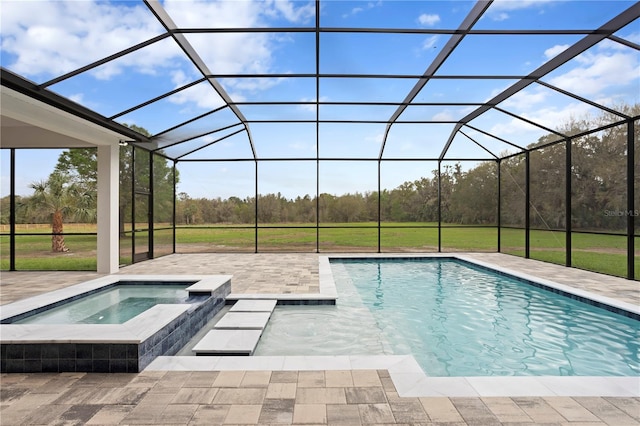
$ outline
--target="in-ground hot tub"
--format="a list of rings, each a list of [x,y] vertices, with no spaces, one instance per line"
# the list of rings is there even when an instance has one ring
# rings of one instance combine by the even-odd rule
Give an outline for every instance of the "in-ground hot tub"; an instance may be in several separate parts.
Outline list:
[[[174,355],[210,320],[221,310],[230,291],[231,275],[210,276],[190,275],[171,276],[145,275],[114,275],[90,281],[2,306],[0,314],[0,371],[9,373],[42,372],[140,372],[156,357],[162,355]],[[130,312],[131,301],[140,313],[129,319],[115,314],[115,318],[103,323],[104,317],[123,306]],[[95,312],[83,311],[78,323],[59,319],[75,316],[68,313],[80,304],[96,306]],[[177,289],[178,297],[165,297],[169,287]],[[151,294],[154,287],[163,290],[155,296]],[[187,294],[180,295],[180,285]],[[149,294],[145,294],[145,286],[149,286]],[[139,300],[144,300],[144,306],[139,306]],[[118,293],[125,293],[118,301]],[[45,316],[38,323],[38,316]]]

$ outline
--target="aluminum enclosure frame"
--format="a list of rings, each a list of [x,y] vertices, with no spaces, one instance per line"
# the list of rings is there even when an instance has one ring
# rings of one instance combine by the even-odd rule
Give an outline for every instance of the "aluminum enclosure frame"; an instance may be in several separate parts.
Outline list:
[[[136,148],[150,151],[150,171],[156,154],[172,161],[174,169],[181,163],[196,161],[254,162],[255,168],[255,252],[259,252],[258,229],[263,228],[258,222],[258,177],[261,163],[275,161],[307,161],[316,163],[316,252],[320,252],[319,169],[322,161],[355,161],[376,162],[378,173],[378,252],[381,252],[381,165],[386,161],[437,161],[439,171],[443,161],[495,161],[500,175],[500,164],[504,159],[463,132],[468,128],[510,145],[526,158],[526,206],[530,205],[529,189],[530,183],[529,156],[531,152],[544,147],[527,148],[473,125],[472,121],[488,111],[497,111],[558,136],[553,144],[564,143],[567,148],[566,167],[566,266],[572,266],[571,249],[571,156],[571,140],[581,136],[564,134],[511,112],[498,105],[532,85],[541,86],[621,118],[606,127],[627,126],[627,141],[626,190],[628,211],[632,212],[639,200],[635,200],[635,128],[640,118],[631,116],[553,85],[541,79],[603,40],[609,40],[639,51],[639,45],[614,34],[640,17],[640,2],[635,4],[598,28],[579,30],[482,30],[473,28],[492,4],[493,0],[479,0],[457,29],[353,28],[320,27],[321,0],[315,0],[315,25],[308,27],[258,28],[179,28],[158,0],[144,0],[146,6],[164,28],[165,32],[114,54],[40,84],[35,84],[6,69],[1,68],[1,84],[26,95],[111,130],[127,135]],[[200,78],[107,117],[60,96],[48,89],[56,84],[167,39],[172,39],[201,74]],[[251,32],[313,34],[315,38],[315,73],[229,74],[212,72],[187,39],[187,34],[246,33]],[[400,74],[322,73],[320,69],[320,36],[332,33],[448,35],[450,39],[422,74]],[[580,40],[527,75],[441,75],[436,73],[465,37],[471,35],[583,35]],[[224,101],[224,105],[147,137],[119,123],[118,118],[206,81]],[[316,158],[261,158],[257,153],[251,131],[252,123],[315,123]],[[386,125],[378,157],[320,157],[319,129],[322,123],[381,124]],[[235,101],[217,80],[227,78],[276,78],[281,77],[314,79],[316,100],[306,101]],[[402,102],[368,102],[362,101],[342,102],[322,100],[320,82],[326,79],[376,79],[380,78],[418,80]],[[439,124],[453,124],[454,128],[439,156],[426,158],[385,158],[384,153],[391,127],[398,124]],[[463,80],[486,79],[518,80],[486,102],[414,102],[417,96],[429,81],[439,79]],[[387,120],[334,120],[320,119],[321,106],[391,106],[397,109]],[[197,159],[184,158],[193,153],[232,136],[245,134],[253,158]],[[315,120],[302,120],[283,117],[277,120],[248,120],[242,112],[243,106],[315,106]],[[408,106],[473,107],[473,111],[458,120],[400,120],[401,116]],[[237,122],[183,138],[170,138],[171,132],[201,118],[229,109],[236,118]],[[490,154],[491,158],[456,158],[448,152],[457,135],[462,135]],[[635,233],[635,217],[630,213],[627,217],[627,279],[634,279]],[[176,156],[169,156],[162,150],[219,133],[214,140]],[[12,214],[10,270],[15,270],[15,206],[12,201]],[[530,257],[530,219],[528,206],[525,210],[525,257]],[[496,219],[498,232],[497,251],[501,250],[500,194]],[[15,190],[15,152],[12,148],[12,200]],[[440,211],[438,223],[438,252],[442,249]],[[153,224],[150,220],[150,256],[153,257]],[[174,186],[174,249],[175,253],[175,190]],[[595,132],[601,129],[591,129],[588,133]],[[441,201],[439,194],[438,204],[439,212]]]

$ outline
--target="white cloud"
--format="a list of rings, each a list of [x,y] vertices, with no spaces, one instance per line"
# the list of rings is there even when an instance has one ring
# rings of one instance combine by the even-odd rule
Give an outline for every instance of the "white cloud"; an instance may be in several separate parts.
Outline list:
[[[292,23],[305,23],[315,16],[315,6],[313,1],[270,0],[264,1],[226,1],[218,2],[206,1],[166,0],[163,5],[178,27],[230,28],[239,27],[265,26],[270,19],[283,19]]]
[[[371,1],[366,4],[366,7],[362,7],[360,6],[352,8],[349,13],[345,13],[341,17],[345,19],[368,10],[372,9],[376,7],[381,7],[383,4],[382,0],[379,0],[375,2]]]
[[[245,92],[255,93],[260,91],[267,90],[277,85],[286,80],[286,78],[245,78],[241,79],[225,79],[224,85],[231,87],[233,90]]]
[[[298,105],[298,108],[305,111],[315,112],[316,110],[316,105],[314,104],[308,104],[304,105]],[[316,98],[310,99],[306,98],[302,98],[298,101],[303,102],[316,102]],[[325,96],[321,96],[320,98],[320,102],[325,102],[329,100],[329,98]]]
[[[556,45],[544,51],[544,54],[547,59],[550,59],[556,56],[566,50],[570,46],[567,44],[563,44],[565,45]]]
[[[542,104],[543,105],[547,97],[547,92],[539,87],[537,88],[530,88],[520,91],[503,102],[503,106],[509,109],[512,109],[517,112],[528,111]]]
[[[165,6],[177,25],[188,27],[257,27],[264,26],[265,18],[282,17],[292,22],[304,22],[315,14],[313,3],[308,2],[296,8],[297,2],[282,1],[254,2],[244,1],[240,2],[196,3],[197,7],[185,8],[182,0],[169,0]],[[190,35],[186,37],[212,72],[233,74],[250,73],[265,74],[272,70],[274,62],[273,52],[280,44],[293,42],[292,38],[285,38],[280,35],[271,35],[260,33],[232,33],[234,34],[202,35]],[[227,79],[224,84],[228,92],[236,100],[244,99],[247,92],[253,93],[269,89],[285,80],[280,78],[274,79]]]
[[[611,106],[617,103],[635,103],[640,96],[638,89],[640,85],[640,66],[637,53],[630,49],[620,50],[608,42],[583,53],[567,63],[543,80],[559,88],[592,100],[603,105]],[[501,105],[511,111],[551,128],[554,128],[572,118],[584,116],[589,113],[597,113],[590,105],[572,100],[553,91],[536,85],[533,85],[504,101]],[[500,123],[495,130],[511,134],[530,131],[530,127],[519,120],[513,120],[508,123]],[[550,58],[564,50],[567,46],[553,46],[545,51],[545,57]]]
[[[600,41],[597,46],[599,50],[608,50],[629,51],[629,47],[623,44],[613,40],[607,39]],[[626,36],[620,36],[620,37],[629,41],[633,43],[640,44],[640,33],[633,33]]]
[[[488,11],[487,15],[494,21],[504,21],[510,19],[509,11],[513,11],[543,6],[558,0],[494,0]],[[541,13],[545,13],[542,10]]]
[[[379,144],[382,143],[384,136],[384,134],[382,133],[378,133],[376,134],[363,137],[366,142],[370,142],[375,144]]]
[[[499,86],[494,87],[491,91],[489,95],[482,101],[487,102],[491,100],[497,95],[501,93],[512,85],[512,84],[513,83],[509,82],[507,83],[503,83]]]
[[[15,56],[15,62],[4,65],[24,76],[41,76],[48,77],[66,73],[110,54],[115,53],[158,34],[161,30],[157,22],[144,6],[126,7],[88,1],[81,2],[64,0],[52,2],[2,2],[2,50]],[[116,68],[109,72],[113,74],[121,71]]]
[[[587,104],[577,102],[573,102],[562,107],[549,106],[545,108],[538,108],[519,114],[521,116],[539,125],[552,129],[556,128],[563,123],[567,123],[572,119],[583,117],[594,111],[594,108]],[[535,141],[542,136],[548,134],[546,130],[516,118],[510,118],[506,121],[502,122],[493,125],[488,132],[497,136],[508,140],[512,140],[520,145],[526,145]]]
[[[449,110],[444,110],[444,111],[437,113],[433,115],[432,120],[437,121],[451,121],[454,119],[453,116]]]
[[[526,8],[543,6],[543,5],[551,3],[558,0],[495,0],[490,7],[490,11],[513,10],[526,9]]]
[[[636,32],[628,35],[627,36],[620,34],[620,37],[635,43],[638,44],[640,44],[640,32]]]
[[[628,101],[629,94],[623,95],[612,93],[617,85],[624,86],[640,78],[640,66],[628,58],[620,58],[618,53],[610,56],[598,55],[590,56],[588,63],[582,62],[583,66],[576,67],[566,73],[552,78],[549,82],[558,87],[592,99],[596,102],[606,105],[612,105],[618,101]],[[507,99],[503,104],[506,108],[534,122],[553,129],[560,124],[568,122],[572,119],[583,117],[589,114],[597,114],[598,110],[585,103],[575,102],[560,105],[552,104],[548,96],[551,92],[542,88],[529,88]],[[499,136],[506,137],[513,135],[526,139],[528,144],[547,132],[518,119],[512,119],[492,126],[490,132]]]
[[[84,94],[80,93],[76,94],[74,94],[68,97],[71,101],[81,104],[83,103]]]
[[[640,78],[640,65],[634,52],[626,53],[616,52],[611,54],[586,52],[574,58],[580,65],[563,74],[551,78],[549,82],[559,88],[586,96],[601,95],[609,89],[626,85]]]
[[[289,21],[295,23],[305,23],[315,16],[315,6],[313,2],[310,2],[297,8],[294,6],[301,3],[287,0],[274,0],[267,3],[273,3],[275,9],[279,12]]]
[[[2,51],[15,56],[13,62],[2,64],[25,77],[40,81],[63,74],[160,34],[164,31],[151,12],[141,4],[129,8],[130,3],[113,4],[93,1],[60,0],[48,2],[2,2]],[[261,27],[272,18],[282,19],[295,23],[305,22],[314,16],[315,8],[312,1],[303,3],[285,0],[222,2],[188,2],[181,0],[165,0],[164,7],[179,27]],[[275,43],[283,43],[282,39],[263,34],[222,34],[215,36],[189,35],[188,39],[213,73],[267,73],[273,68]],[[169,38],[101,66],[89,72],[96,79],[109,80],[126,69],[136,73],[152,75],[169,72],[177,86],[200,77],[190,65],[180,70],[187,62],[181,50]],[[219,98],[206,91],[189,90],[171,99],[175,102],[193,102],[202,107],[218,106]],[[279,83],[281,79],[262,79],[258,81],[231,81],[229,91],[241,92],[265,90]]]
[[[491,134],[507,140],[517,140],[519,145],[526,145],[535,141],[540,136],[545,133],[540,129],[534,126],[516,118],[513,118],[508,121],[499,123],[492,126],[487,132]],[[518,138],[513,138],[514,134]]]
[[[640,83],[640,66],[636,52],[630,49],[620,49],[611,42],[600,44],[570,61],[544,80],[557,87],[593,100],[598,103],[610,106],[620,103],[630,103],[637,102]],[[574,101],[561,95],[551,96],[554,92],[541,87],[531,86],[503,102],[502,106],[513,112],[534,122],[552,129],[571,120],[589,115],[597,115],[600,111],[588,104]],[[522,143],[536,142],[537,138],[547,133],[546,131],[514,118],[506,118],[504,122],[494,123],[489,132],[508,139],[517,137]],[[545,57],[550,58],[564,50],[567,46],[555,46],[545,51]],[[557,104],[553,99],[564,99],[567,103]]]
[[[211,86],[205,82],[196,85],[181,91],[169,98],[170,102],[180,105],[190,104],[192,103],[201,108],[209,109],[213,109],[224,105],[224,102]],[[175,85],[175,87],[179,87],[191,81],[182,70],[177,70],[172,73],[172,81]]]
[[[205,144],[208,144],[214,142],[218,136],[209,135],[205,135],[205,136],[200,138],[200,141]]]
[[[421,25],[426,26],[432,26],[440,22],[440,16],[436,14],[421,14],[418,19],[418,21]]]
[[[206,85],[196,85],[186,89],[171,97],[170,101],[179,105],[193,103],[199,107],[205,109],[214,109],[223,105],[224,105],[224,101],[220,97],[213,88],[205,84]]]
[[[439,35],[432,35],[425,39],[422,44],[422,48],[423,50],[427,50],[436,47],[436,44],[439,38]]]
[[[210,70],[215,73],[234,73],[249,72],[262,73],[269,69],[272,63],[270,40],[269,35],[262,33],[232,33],[226,34],[206,35],[202,34],[186,35],[187,39],[193,46]],[[167,0],[164,7],[178,26],[187,28],[210,27],[214,28],[237,27],[254,27],[263,26],[263,16],[266,12],[260,9],[260,5],[255,2],[244,1],[234,2],[196,2],[185,8],[185,1],[175,0]]]
[[[543,125],[548,128],[554,129],[558,128],[558,126],[568,122],[572,119],[588,116],[589,113],[594,111],[594,108],[587,104],[577,102],[573,102],[561,108],[555,107],[543,108],[532,112],[528,114],[523,114],[523,117],[527,118],[536,123]]]
[[[175,0],[165,0],[164,7],[178,27],[193,28],[218,28],[249,27],[260,23],[261,7],[255,2],[248,1],[230,2],[210,2]]]
[[[347,17],[355,15],[363,11],[364,11],[364,9],[360,7],[354,7],[350,12],[342,15],[343,18],[347,18]]]

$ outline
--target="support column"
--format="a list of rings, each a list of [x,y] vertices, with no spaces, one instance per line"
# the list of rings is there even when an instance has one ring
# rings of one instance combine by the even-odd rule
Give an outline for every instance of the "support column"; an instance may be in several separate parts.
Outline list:
[[[530,151],[527,150],[525,153],[525,214],[525,258],[530,259]]]
[[[98,193],[97,206],[98,210],[97,217],[98,226],[97,247],[97,272],[105,274],[117,273],[119,266],[119,208],[119,145],[98,145],[97,157],[98,169],[97,189]]]
[[[635,223],[637,211],[635,204],[638,200],[634,200],[635,194],[635,132],[633,120],[628,120],[627,123],[627,279],[631,280],[635,280]]]
[[[381,253],[381,160],[378,160],[378,178],[377,176],[378,184],[378,217],[377,230],[378,234],[377,236],[378,244],[378,248],[377,253]]]
[[[572,139],[566,139],[566,158],[565,181],[565,245],[566,245],[565,249],[566,255],[565,266],[570,267],[572,266],[572,170]]]
[[[501,184],[501,159],[496,160],[497,168],[497,215],[496,219],[497,225],[497,252],[501,254],[501,207],[502,209],[501,200],[501,191],[502,193]]]
[[[438,195],[437,193],[438,199],[438,208],[437,212],[438,218],[438,252],[440,253],[442,250],[442,237],[441,233],[442,227],[442,205],[441,207],[442,200],[441,191],[442,193],[441,178],[441,161],[438,161]]]
[[[16,233],[16,196],[15,192],[16,182],[16,169],[15,165],[16,161],[16,149],[12,148],[10,151],[10,165],[9,169],[10,175],[10,219],[9,221],[10,225],[9,248],[9,271],[16,271],[15,263]]]

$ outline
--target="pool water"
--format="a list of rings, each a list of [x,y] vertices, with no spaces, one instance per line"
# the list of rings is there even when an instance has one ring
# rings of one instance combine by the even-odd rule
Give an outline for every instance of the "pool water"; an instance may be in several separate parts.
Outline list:
[[[331,307],[277,307],[256,350],[256,355],[412,354],[429,376],[544,376],[637,376],[640,371],[640,321],[630,318],[536,287],[525,282],[453,259],[392,260],[332,260],[331,265],[339,296],[338,305]]]
[[[15,322],[13,324],[121,324],[158,304],[173,304],[186,303],[189,298],[186,288],[192,284],[173,285],[135,285],[125,284],[116,286],[28,317]]]

